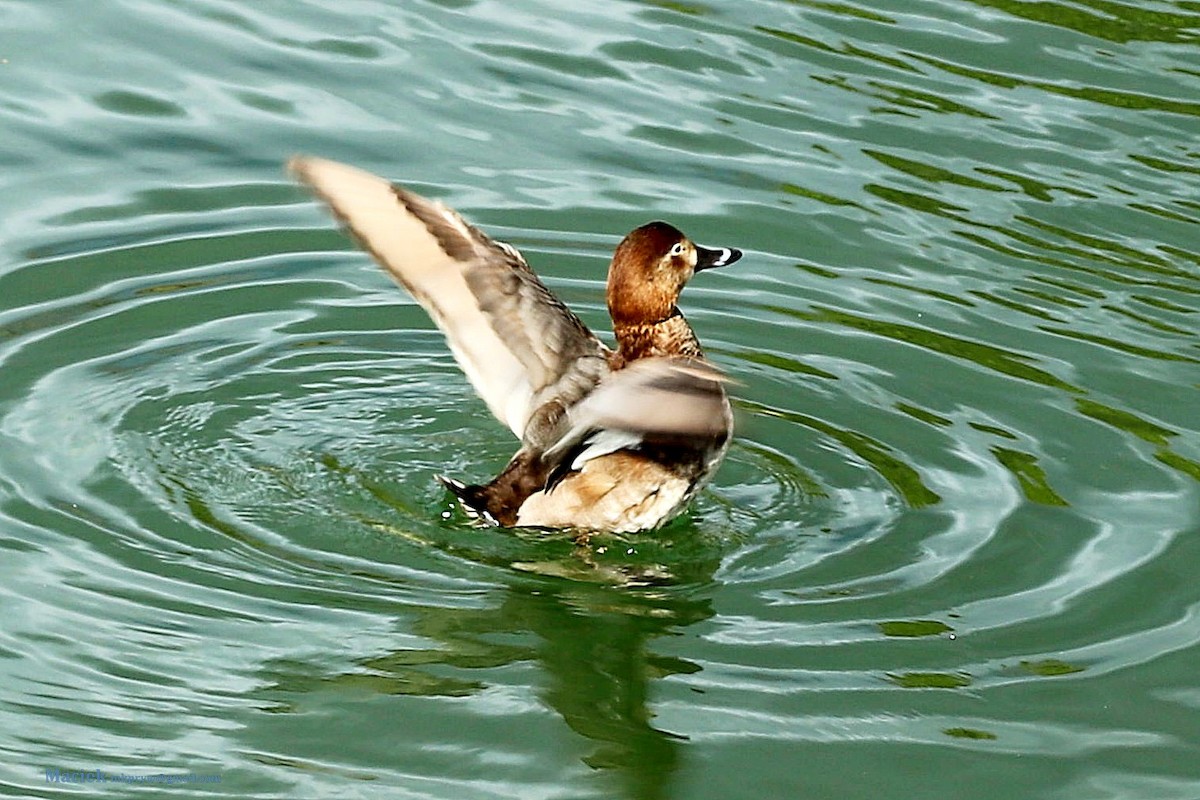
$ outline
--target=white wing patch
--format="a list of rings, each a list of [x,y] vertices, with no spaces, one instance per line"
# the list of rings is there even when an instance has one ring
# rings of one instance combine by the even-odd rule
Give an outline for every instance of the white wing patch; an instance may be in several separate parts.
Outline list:
[[[596,457],[640,444],[646,436],[699,441],[720,439],[729,433],[733,416],[723,387],[728,378],[713,366],[699,359],[676,357],[655,357],[638,360],[609,375],[584,399],[567,411],[570,425],[561,438],[544,453],[547,458],[563,453],[583,442],[584,448],[572,462],[573,469]]]

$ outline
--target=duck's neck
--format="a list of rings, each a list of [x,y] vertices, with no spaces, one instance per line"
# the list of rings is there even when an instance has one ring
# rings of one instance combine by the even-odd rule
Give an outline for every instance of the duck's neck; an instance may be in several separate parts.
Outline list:
[[[614,319],[614,333],[618,346],[616,357],[617,367],[638,359],[657,356],[683,356],[695,358],[704,358],[701,346],[694,332],[677,308],[673,308],[671,314],[664,319],[651,322],[633,322]]]

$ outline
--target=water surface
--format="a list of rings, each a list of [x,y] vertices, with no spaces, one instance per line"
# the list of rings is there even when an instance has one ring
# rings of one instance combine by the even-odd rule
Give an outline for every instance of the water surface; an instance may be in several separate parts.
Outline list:
[[[9,0],[0,5],[0,489],[0,790],[9,795],[528,798],[924,797],[1193,798],[1200,795],[1200,401],[1200,199],[1200,7],[1190,2],[613,2],[595,8],[564,2],[253,3],[145,0],[90,6]],[[512,453],[512,438],[473,395],[431,324],[281,171],[296,151],[351,161],[445,200],[523,251],[555,291],[603,332],[606,259],[624,231],[666,217],[701,241],[747,251],[736,267],[698,277],[683,304],[713,358],[738,381],[739,438],[716,481],[686,517],[655,536],[568,536],[475,529],[451,508],[433,473],[485,479]],[[219,777],[205,784],[80,787],[47,780],[46,771]]]

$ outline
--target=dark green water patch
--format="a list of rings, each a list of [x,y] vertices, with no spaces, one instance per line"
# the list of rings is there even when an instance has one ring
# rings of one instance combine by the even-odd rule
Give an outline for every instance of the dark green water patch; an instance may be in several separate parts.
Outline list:
[[[1065,321],[1049,313],[1033,306],[1003,297],[993,293],[979,290],[969,290],[969,294],[1013,311],[1047,321],[1061,323]]]
[[[1200,359],[1177,353],[1130,344],[1110,337],[1067,328],[1044,326],[1038,326],[1039,330],[1069,338],[1087,342],[1124,353],[1141,357],[1164,361],[1182,362],[1195,364],[1200,363]]]
[[[1057,294],[1034,288],[1022,286],[1016,286],[1014,292],[1054,305],[1071,309],[1078,309],[1087,308],[1088,304]],[[1052,318],[1059,323],[1064,321],[1060,319]]]
[[[984,730],[962,727],[953,727],[942,730],[945,735],[955,738],[974,740],[994,740],[998,738],[996,734]]]
[[[954,631],[952,627],[938,620],[901,620],[878,623],[880,631],[884,636],[908,638],[931,636],[935,636]]]
[[[1180,305],[1161,298],[1140,294],[1136,294],[1132,297],[1137,301],[1161,310],[1181,314],[1193,314],[1198,313],[1198,309]]]
[[[945,183],[983,190],[999,192],[1013,191],[1005,186],[980,180],[929,164],[872,149],[863,149],[863,153],[881,163],[903,173],[930,183]]]
[[[187,113],[184,108],[173,102],[141,93],[119,90],[115,90],[96,96],[95,101],[98,106],[112,112],[136,116],[155,117],[184,117]]]
[[[1150,168],[1169,173],[1179,173],[1200,175],[1200,166],[1193,165],[1141,154],[1131,153],[1129,158]]]
[[[887,202],[920,212],[953,219],[961,219],[960,213],[968,211],[966,207],[953,204],[928,195],[873,183],[868,183],[862,188],[867,192]]]
[[[939,427],[948,427],[953,425],[953,421],[947,418],[938,415],[925,409],[919,408],[907,403],[899,402],[894,406],[902,412],[925,423]]]
[[[1047,659],[1036,661],[1020,661],[1020,668],[1028,673],[1044,677],[1056,677],[1085,671],[1085,667],[1073,664],[1057,659]]]
[[[349,39],[332,39],[324,38],[304,42],[292,40],[285,40],[286,44],[301,47],[311,51],[330,54],[353,59],[372,60],[380,58],[382,51],[372,42]]]
[[[968,675],[961,673],[918,672],[906,672],[908,673],[894,674],[890,673],[886,676],[891,682],[905,689],[958,689],[972,685],[972,678]]]
[[[1037,200],[1049,203],[1054,201],[1053,191],[1087,199],[1094,199],[1095,195],[1080,189],[1066,185],[1049,183],[1025,174],[1015,173],[995,167],[975,167],[975,172],[1009,181],[1015,184],[1027,195]]]
[[[804,187],[791,183],[784,183],[779,186],[784,193],[817,201],[834,207],[848,206],[870,211],[857,203],[828,193]]]
[[[1200,461],[1193,460],[1169,450],[1160,450],[1155,454],[1155,458],[1162,463],[1200,482]]]
[[[981,423],[972,421],[968,423],[970,427],[981,432],[986,433],[1009,440],[1015,440],[1019,437],[1012,432],[991,424]]]
[[[1083,398],[1075,398],[1076,408],[1080,413],[1156,445],[1166,447],[1171,437],[1178,436],[1177,432],[1142,418],[1130,412],[1108,406],[1098,402]]]
[[[1056,2],[1029,2],[1025,0],[968,0],[973,4],[986,8],[998,9],[1014,16],[1071,30],[1114,42],[1148,41],[1174,44],[1195,42],[1199,39],[1200,15],[1158,10],[1150,7],[1102,0],[1079,0],[1072,4]]]
[[[1162,206],[1144,203],[1129,203],[1129,208],[1151,214],[1167,220],[1187,224],[1195,224],[1200,222],[1200,219]]]
[[[992,447],[992,453],[996,458],[1016,479],[1025,497],[1035,503],[1053,506],[1065,506],[1070,505],[1049,484],[1046,474],[1032,454],[1000,447]]]
[[[732,354],[742,360],[790,373],[810,376],[828,380],[837,380],[839,376],[793,358],[776,354],[761,350],[744,350]]]
[[[1185,337],[1193,341],[1196,336],[1196,330],[1181,328],[1118,306],[1105,303],[1102,308],[1135,321],[1146,327],[1162,333]]]
[[[268,113],[284,115],[294,115],[296,111],[295,103],[263,93],[245,90],[235,93],[239,100],[249,107]]]
[[[871,10],[844,3],[828,2],[821,0],[787,0],[791,3],[834,15],[858,19],[888,25],[894,25],[898,23],[895,19]]]

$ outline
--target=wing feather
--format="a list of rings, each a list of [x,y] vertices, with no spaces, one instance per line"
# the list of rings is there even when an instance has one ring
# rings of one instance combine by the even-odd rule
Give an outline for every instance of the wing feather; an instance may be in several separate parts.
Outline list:
[[[493,414],[525,442],[531,421],[560,384],[590,390],[606,370],[606,349],[581,321],[549,292],[513,246],[494,241],[442,203],[428,200],[367,172],[322,158],[296,157],[288,168],[326,202],[367,252],[424,307],[446,337],[457,362]],[[537,425],[539,438],[547,436],[544,425]]]
[[[699,359],[679,357],[652,357],[638,360],[604,377],[597,388],[568,412],[569,425],[559,440],[547,450],[546,456],[563,458],[572,453],[571,468],[576,469],[586,460],[649,440],[701,444],[720,441],[727,437],[732,424],[732,414],[724,387],[727,377],[710,363]]]

